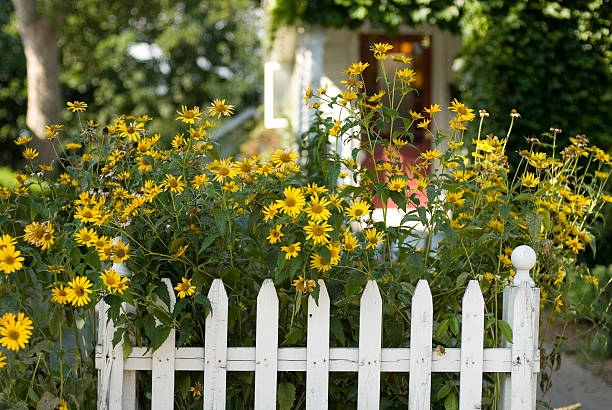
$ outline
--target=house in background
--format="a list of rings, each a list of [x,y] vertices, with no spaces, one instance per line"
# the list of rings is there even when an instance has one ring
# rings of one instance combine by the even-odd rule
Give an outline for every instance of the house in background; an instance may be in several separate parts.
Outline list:
[[[264,124],[266,128],[289,128],[297,135],[309,130],[314,114],[304,104],[304,91],[311,83],[313,92],[327,84],[329,95],[335,95],[346,89],[341,82],[346,76],[343,72],[353,63],[361,61],[370,63],[363,74],[366,87],[372,94],[377,88],[376,79],[383,75],[381,65],[373,56],[369,46],[378,42],[386,42],[395,46],[389,54],[399,53],[412,58],[411,68],[415,70],[417,75],[415,87],[419,93],[411,93],[400,106],[400,114],[407,117],[409,109],[420,111],[431,104],[439,104],[444,109],[436,117],[440,127],[444,127],[452,117],[445,109],[456,95],[453,91],[453,63],[461,47],[461,37],[442,30],[435,26],[425,26],[415,27],[401,26],[396,34],[392,36],[365,25],[357,30],[324,28],[309,26],[294,28],[283,28],[278,31],[272,44],[265,49],[264,62]],[[415,143],[421,151],[430,148],[431,142],[427,133],[414,129]],[[419,153],[412,148],[404,147],[401,152],[402,160],[410,165]],[[348,157],[358,142],[353,142],[342,147],[342,157]],[[385,70],[392,75],[396,68],[395,63],[388,58],[385,62]],[[335,119],[341,118],[341,113],[330,111],[329,115]],[[371,166],[372,159],[362,158],[363,166]],[[401,220],[402,214],[397,212],[394,219]],[[376,160],[383,153],[376,152]]]

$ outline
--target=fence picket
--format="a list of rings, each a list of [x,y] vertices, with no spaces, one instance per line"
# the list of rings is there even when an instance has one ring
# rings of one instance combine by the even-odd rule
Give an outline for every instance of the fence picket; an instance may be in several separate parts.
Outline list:
[[[382,329],[382,301],[378,287],[375,280],[369,280],[361,297],[360,310],[359,341],[358,398],[357,409],[378,409],[380,404],[380,379],[381,357]]]
[[[255,409],[276,409],[277,373],[278,362],[277,358],[278,348],[278,331],[279,301],[272,279],[266,279],[262,285],[257,300],[256,345],[255,391]]]
[[[318,282],[320,287],[318,306],[312,296],[308,297],[307,353],[306,386],[306,410],[323,410],[328,408],[329,351],[329,341],[330,299],[324,281],[320,279]]]
[[[480,287],[476,280],[471,280],[468,285],[463,298],[462,305],[461,355],[460,386],[460,391],[459,406],[460,410],[471,410],[481,408],[482,394],[482,379],[484,352],[483,348],[484,334],[484,301]]]
[[[534,372],[534,366],[535,362],[534,358],[535,348],[537,342],[534,338],[534,323],[536,308],[534,294],[533,290],[528,283],[522,283],[516,290],[516,295],[513,308],[514,312],[513,319],[512,367],[511,378],[511,400],[510,408],[513,410],[524,410],[531,409],[533,400],[532,395],[532,376]]]
[[[409,410],[425,410],[430,408],[431,381],[432,347],[433,307],[431,293],[428,284],[426,280],[419,280],[412,299],[410,350],[409,402]]]
[[[152,379],[151,406],[152,410],[172,409],[174,405],[174,395],[175,349],[175,329],[171,329],[169,335],[161,346],[152,354]],[[175,294],[171,282],[167,277],[161,280],[166,285],[170,299],[170,306],[167,306],[169,312],[173,311],[176,300]],[[163,305],[164,301],[158,301]]]
[[[204,409],[210,409],[221,410],[225,409],[226,401],[226,383],[227,349],[228,305],[228,298],[223,283],[221,279],[215,279],[212,284],[208,294],[212,309],[206,319],[205,328],[205,355],[204,386],[205,392],[203,395]]]

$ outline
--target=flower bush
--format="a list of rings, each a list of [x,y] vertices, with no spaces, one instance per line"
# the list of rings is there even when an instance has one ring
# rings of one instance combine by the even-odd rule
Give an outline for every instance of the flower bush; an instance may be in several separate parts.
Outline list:
[[[206,112],[182,106],[176,119],[185,126],[165,147],[162,137],[146,127],[150,117],[124,115],[102,128],[90,120],[65,144],[53,164],[35,164],[36,150],[27,146],[29,139],[21,137],[14,143],[24,146],[25,172],[17,174],[14,188],[0,187],[0,315],[0,403],[25,408],[43,402],[59,407],[92,408],[95,404],[96,373],[93,367],[94,304],[102,298],[110,307],[109,313],[117,328],[113,342],[123,341],[126,356],[134,345],[158,348],[173,328],[177,328],[177,346],[203,346],[205,314],[211,307],[206,295],[213,278],[223,278],[230,298],[228,345],[253,346],[255,342],[255,305],[258,289],[265,278],[273,278],[280,296],[280,341],[285,346],[305,343],[307,295],[318,297],[317,279],[324,278],[332,299],[331,336],[332,346],[356,346],[360,295],[368,279],[377,279],[384,302],[383,346],[408,346],[410,300],[418,279],[428,279],[434,300],[434,344],[441,348],[459,345],[461,299],[469,279],[479,280],[486,302],[485,347],[494,347],[512,336],[509,326],[501,320],[501,293],[513,278],[509,255],[515,246],[528,243],[538,252],[538,263],[532,274],[542,294],[542,305],[558,315],[570,314],[577,302],[564,297],[570,283],[582,281],[599,293],[597,279],[576,263],[577,257],[594,238],[589,228],[610,197],[604,192],[612,159],[581,135],[561,150],[555,145],[559,129],[528,140],[516,170],[510,167],[505,147],[519,113],[512,111],[507,136],[485,135],[487,111],[476,112],[455,99],[449,107],[453,114],[448,133],[441,130],[436,120],[439,104],[400,115],[401,100],[414,90],[415,75],[406,56],[388,54],[389,45],[376,44],[372,50],[382,65],[388,57],[406,65],[379,90],[365,90],[362,75],[368,64],[356,63],[347,68],[346,91],[331,96],[326,89],[306,90],[306,103],[317,113],[315,126],[301,141],[308,150],[301,159],[291,150],[277,150],[268,160],[256,156],[239,160],[220,158],[214,148],[215,118],[232,115],[234,106],[215,99]],[[201,373],[177,373],[176,407],[195,408],[202,394]],[[457,408],[458,384],[456,375],[433,374],[433,407]],[[304,374],[280,374],[281,407],[304,407]],[[382,405],[393,407],[407,403],[408,375],[383,374]],[[355,405],[354,376],[331,374],[330,400],[337,409]],[[245,372],[228,379],[228,402],[236,404],[252,401],[254,376]],[[423,129],[433,145],[412,163],[403,162],[399,152],[413,147],[414,129]],[[487,377],[483,406],[495,406],[499,396],[499,380]],[[172,313],[163,308],[170,296],[161,278],[171,279],[178,300]],[[87,104],[75,101],[67,105],[83,123]],[[64,134],[63,125],[49,125],[46,134],[51,141]],[[387,221],[393,205],[403,214],[401,225]],[[353,140],[359,146],[345,158],[338,147]],[[360,166],[359,155],[370,157],[374,167]],[[376,200],[382,204],[382,217],[373,218]],[[337,119],[323,113],[325,107],[337,108]],[[382,159],[374,154],[379,145],[384,153]]]

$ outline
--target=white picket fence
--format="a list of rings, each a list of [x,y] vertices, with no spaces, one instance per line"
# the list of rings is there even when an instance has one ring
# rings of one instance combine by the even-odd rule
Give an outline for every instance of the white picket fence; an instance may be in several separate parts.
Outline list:
[[[513,344],[505,342],[502,348],[483,348],[484,320],[484,301],[478,282],[470,281],[462,300],[461,348],[432,349],[433,312],[431,292],[426,280],[419,281],[412,299],[410,348],[382,348],[382,301],[376,282],[370,279],[361,297],[359,332],[359,347],[329,347],[330,300],[324,281],[320,280],[319,304],[308,297],[307,347],[278,347],[279,301],[272,280],[265,280],[260,290],[257,301],[256,347],[227,347],[228,299],[222,280],[214,280],[208,294],[212,307],[205,324],[205,347],[175,348],[175,330],[155,353],[136,346],[124,362],[122,344],[112,347],[113,323],[107,320],[107,306],[100,305],[98,344],[96,351],[96,367],[99,371],[98,394],[98,409],[136,409],[136,371],[152,371],[151,405],[153,410],[172,409],[174,404],[174,372],[179,371],[204,371],[203,409],[226,409],[226,371],[255,371],[255,409],[275,409],[277,405],[277,372],[282,371],[306,372],[306,410],[322,410],[328,408],[329,372],[358,372],[358,409],[378,409],[380,405],[380,372],[409,372],[409,410],[430,409],[431,372],[460,372],[459,409],[481,409],[483,372],[501,373],[503,378],[501,409],[535,409],[536,382],[540,363],[537,345],[539,317],[539,289],[534,288],[528,271],[535,265],[535,251],[523,245],[513,251],[512,260],[517,272],[513,286],[504,290],[503,317],[513,328]],[[171,296],[171,312],[176,301],[169,279],[164,279]]]

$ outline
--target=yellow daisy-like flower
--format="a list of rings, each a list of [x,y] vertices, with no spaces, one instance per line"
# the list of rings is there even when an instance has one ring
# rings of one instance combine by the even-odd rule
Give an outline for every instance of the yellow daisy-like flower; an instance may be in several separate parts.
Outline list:
[[[491,219],[488,224],[488,228],[498,231],[499,233],[503,233],[504,229],[504,226],[503,221],[502,221],[498,219]]]
[[[492,282],[494,279],[495,278],[493,274],[489,272],[485,272],[483,275],[484,279],[488,281],[488,282]]]
[[[208,109],[210,117],[217,115],[218,118],[221,118],[221,116],[229,116],[233,114],[234,105],[225,104],[225,99],[219,100],[221,99],[215,99],[213,103],[212,102]]]
[[[331,268],[331,263],[326,258],[321,255],[315,253],[311,255],[311,259],[310,264],[311,269],[315,269],[320,272],[326,272],[330,270]]]
[[[413,59],[402,55],[392,55],[391,57],[393,61],[395,61],[405,63],[407,64],[411,63],[412,60]]]
[[[120,263],[125,261],[129,259],[130,244],[124,244],[122,240],[117,240],[112,246],[112,258],[111,256],[112,261],[116,263]]]
[[[450,222],[452,228],[457,229],[463,229],[465,226],[465,224],[460,222],[460,220],[458,219],[452,219]]]
[[[536,177],[534,173],[528,172],[526,172],[520,177],[522,185],[529,188],[533,188],[537,187],[540,181],[539,177]]]
[[[389,189],[394,191],[401,192],[409,185],[408,181],[402,178],[393,178],[388,181],[387,186]]]
[[[463,206],[466,200],[463,196],[464,191],[461,190],[457,192],[448,192],[446,195],[446,202],[450,204],[454,204],[458,206]]]
[[[82,207],[77,207],[77,210],[74,216],[75,219],[80,219],[84,223],[95,223],[99,220],[102,215],[100,210],[96,206],[96,208],[85,206]]]
[[[113,269],[111,268],[104,271],[100,276],[104,285],[106,286],[108,291],[116,292],[115,286],[121,281],[121,275]]]
[[[9,274],[19,270],[22,268],[24,259],[21,255],[21,252],[15,249],[14,245],[9,245],[0,250],[0,270],[5,272],[5,274]]]
[[[335,193],[337,194],[330,195],[329,198],[330,204],[334,206],[339,212],[342,212],[344,208],[342,204],[343,200],[343,199],[339,197],[339,193]]]
[[[181,176],[175,177],[170,174],[166,174],[166,178],[163,182],[164,185],[166,189],[170,189],[172,193],[181,194],[184,190],[186,185],[184,181],[182,181],[182,174]]]
[[[464,145],[463,141],[449,141],[448,144],[449,148],[453,149],[457,149]]]
[[[196,189],[199,189],[209,183],[210,183],[210,181],[209,177],[205,174],[199,174],[201,175],[196,175],[191,182],[192,186]]]
[[[202,385],[200,382],[196,382],[195,385],[190,387],[189,390],[193,395],[193,397],[200,396],[202,395],[203,386]]]
[[[297,154],[291,150],[283,151],[277,149],[270,159],[274,166],[283,170],[285,169],[285,167],[292,163],[294,163],[298,156]]]
[[[288,260],[292,258],[293,257],[297,257],[298,253],[301,249],[301,242],[297,242],[287,246],[281,246],[281,250],[285,252],[286,252],[285,259]]]
[[[58,137],[59,133],[59,132],[63,127],[63,125],[51,125],[49,126],[45,126],[44,134],[46,139],[49,140],[53,140]]]
[[[405,68],[406,69],[398,70],[396,73],[400,80],[408,84],[409,85],[415,81],[416,79],[416,75],[415,71],[411,69]]]
[[[208,167],[214,175],[213,180],[221,183],[225,183],[225,179],[232,179],[240,172],[236,169],[236,165],[228,158],[223,160],[214,162],[208,165]]]
[[[82,144],[78,143],[69,143],[64,147],[68,150],[74,150],[82,148]]]
[[[285,199],[277,200],[277,203],[281,210],[288,215],[294,217],[298,216],[302,210],[305,204],[305,197],[300,188],[287,187],[284,190]]]
[[[345,105],[351,100],[356,99],[358,95],[354,92],[349,90],[345,90],[340,96],[340,99],[338,100],[338,104]]]
[[[269,235],[265,238],[268,239],[270,244],[274,244],[279,241],[282,236],[284,236],[285,235],[281,232],[282,224],[281,226],[280,224],[275,227],[271,229],[270,228]]]
[[[74,236],[76,241],[81,245],[91,246],[98,238],[97,234],[93,228],[88,230],[87,227],[83,227]]]
[[[417,124],[417,128],[422,128],[424,129],[428,127],[431,120],[429,119],[427,120],[423,120]]]
[[[424,108],[424,111],[428,113],[430,116],[430,117],[434,115],[436,113],[441,111],[439,104],[433,104],[435,105],[430,105],[430,107],[428,107]]]
[[[33,139],[29,136],[20,136],[13,142],[17,145],[23,145],[31,141]]]
[[[353,203],[345,212],[349,216],[351,221],[359,219],[371,211],[370,205],[363,200],[357,198]]]
[[[416,120],[420,119],[424,119],[424,116],[420,113],[410,110],[409,113],[412,118]]]
[[[90,288],[94,285],[91,282],[87,277],[83,276],[77,276],[76,278],[68,283],[68,287],[66,290],[67,296],[67,301],[73,305],[78,307],[87,305],[90,301],[89,294],[93,292]]]
[[[61,304],[63,305],[67,303],[68,299],[67,288],[63,287],[65,286],[61,284],[52,289],[52,301],[56,303]]]
[[[0,371],[4,366],[5,368],[6,362],[6,356],[3,355],[1,351],[0,353]]]
[[[462,122],[470,121],[475,118],[474,110],[469,108],[465,105],[456,99],[451,102],[451,107],[447,107],[453,112],[457,113],[457,121]]]
[[[73,113],[76,112],[85,112],[88,105],[86,103],[77,101],[72,101],[74,102],[67,102],[67,109],[72,111]]]
[[[33,148],[26,148],[23,152],[23,157],[26,159],[33,159],[39,156],[39,154],[37,150]]]
[[[187,279],[184,277],[182,277],[181,283],[179,283],[173,288],[178,292],[177,296],[182,299],[184,297],[193,295],[195,293],[196,287],[192,285],[191,284],[191,279]]]
[[[424,159],[429,161],[434,160],[440,157],[441,156],[441,152],[437,150],[428,150],[425,152],[421,153],[421,157]]]
[[[56,410],[69,410],[68,407],[66,400],[60,398],[59,403],[55,409]]]
[[[303,293],[305,292],[309,292],[310,291],[316,287],[316,282],[313,280],[307,280],[305,279],[301,276],[299,276],[298,279],[293,281],[293,285],[292,286],[296,287],[296,290]]]
[[[385,233],[381,232],[377,232],[376,228],[370,228],[363,231],[366,238],[366,240],[367,244],[366,249],[373,248],[377,247],[383,239]]]
[[[601,196],[604,201],[608,202],[612,202],[612,195],[603,194],[602,192]]]
[[[3,234],[5,235],[0,236],[0,250],[1,250],[9,246],[15,246],[16,244],[16,239],[7,234]]]
[[[453,173],[453,177],[455,181],[462,182],[467,182],[472,176],[471,172],[470,171],[458,170]]]
[[[312,220],[316,222],[320,222],[327,221],[331,215],[331,212],[326,208],[330,203],[330,201],[324,198],[319,199],[318,194],[315,193],[311,198],[311,202],[305,209],[307,216]]]
[[[275,217],[280,209],[280,205],[278,203],[274,203],[272,204],[264,207],[262,211],[264,215],[264,221],[267,222]]]
[[[327,232],[333,231],[333,229],[327,222],[319,223],[311,221],[308,221],[308,225],[304,227],[304,231],[305,231],[307,235],[306,239],[312,239],[315,245],[320,244],[326,244],[329,240],[329,235]]]
[[[199,107],[195,106],[191,109],[186,109],[188,108],[182,104],[180,112],[178,109],[176,112],[179,116],[175,119],[187,124],[195,124],[195,120],[201,120],[203,114],[200,110]]]
[[[346,251],[351,251],[357,248],[358,248],[359,244],[357,239],[354,234],[350,232],[349,228],[347,228],[343,234],[342,233],[341,239],[343,247]]]
[[[228,191],[231,192],[236,192],[239,190],[239,186],[237,185],[235,181],[229,181],[222,186],[222,190]]]
[[[144,131],[144,123],[134,123],[134,122],[129,125],[122,123],[119,127],[119,132],[121,137],[127,138],[131,141],[137,142],[141,137],[141,136]]]
[[[24,348],[27,343],[28,343],[32,333],[31,330],[33,329],[32,322],[29,318],[22,313],[19,313],[17,318],[11,313],[6,313],[0,320],[0,345],[10,350],[18,351],[20,349]]]
[[[50,222],[48,221],[43,223],[33,222],[25,227],[24,232],[25,232],[24,239],[29,243],[38,247],[39,247],[43,250],[47,249],[50,245],[54,243],[53,233],[54,229]]]
[[[387,52],[393,49],[393,46],[390,44],[380,42],[382,43],[376,43],[370,46],[370,50],[374,53],[375,58],[379,60],[385,60],[387,57]]]
[[[398,137],[393,137],[392,140],[393,144],[394,144],[399,147],[402,147],[408,144],[410,142],[402,139]]]
[[[369,65],[369,63],[357,62],[359,63],[355,63],[351,64],[346,71],[344,71],[345,74],[354,75],[360,75]],[[322,94],[319,91],[319,95]]]

